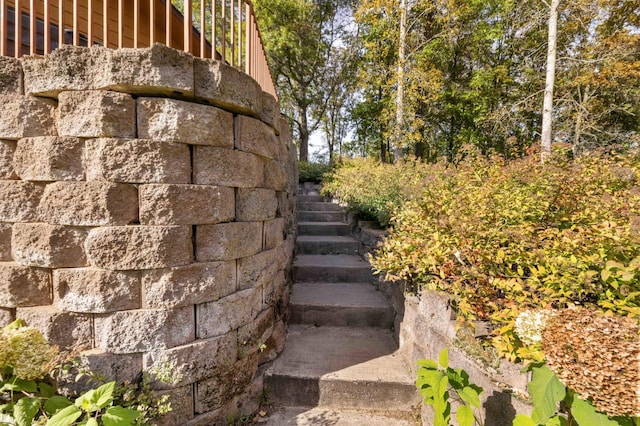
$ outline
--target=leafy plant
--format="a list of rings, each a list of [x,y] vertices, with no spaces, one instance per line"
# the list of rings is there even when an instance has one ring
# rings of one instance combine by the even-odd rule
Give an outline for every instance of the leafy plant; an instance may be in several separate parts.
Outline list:
[[[307,182],[321,183],[325,174],[331,170],[331,166],[327,164],[318,163],[303,161],[298,162],[299,181],[300,183]]]
[[[434,407],[434,426],[449,426],[451,418],[451,407],[450,398],[454,398],[459,404],[456,413],[456,419],[459,426],[472,426],[476,423],[482,425],[482,420],[480,415],[474,412],[474,408],[481,409],[479,397],[484,389],[470,383],[469,376],[464,370],[450,368],[448,362],[448,349],[446,348],[440,352],[438,360],[421,360],[417,362],[419,366],[416,384],[424,398],[424,402]]]
[[[566,426],[632,426],[640,424],[638,417],[634,419],[627,417],[609,417],[605,414],[598,412],[590,402],[582,399],[573,391],[565,386],[551,370],[545,365],[532,366],[532,379],[528,385],[529,393],[534,407],[531,417],[524,414],[517,414],[513,422],[513,426],[561,425]]]
[[[405,166],[404,175],[411,175],[413,189],[403,188],[395,202],[386,195],[398,189],[403,174],[381,164],[378,179],[368,179],[370,164],[351,163],[353,170],[331,183],[330,188],[350,204],[352,198],[356,207],[365,199],[370,207],[379,196],[387,207],[381,215],[389,215],[392,229],[371,260],[373,268],[390,280],[404,280],[412,287],[445,292],[454,296],[459,321],[485,320],[490,323],[494,332],[491,344],[510,361],[540,361],[540,348],[526,344],[513,332],[515,320],[521,311],[529,309],[561,309],[574,306],[594,307],[611,315],[640,317],[640,218],[640,193],[637,189],[640,166],[640,156],[630,154],[616,157],[589,156],[571,160],[560,154],[543,165],[536,156],[506,163],[500,159],[470,155],[453,166],[433,165]],[[372,186],[374,182],[383,182],[379,195]],[[364,195],[358,195],[358,185],[365,186]],[[365,172],[367,183],[359,176],[361,169]],[[351,176],[354,182],[344,182]]]
[[[48,345],[40,332],[36,328],[28,327],[19,319],[0,330],[0,425],[30,426],[34,424],[57,426],[84,425],[91,426],[124,426],[136,424],[148,424],[148,420],[171,410],[166,396],[158,398],[150,388],[150,379],[148,374],[143,374],[141,383],[120,385],[113,381],[87,391],[73,400],[57,392],[50,374],[58,351]],[[90,372],[81,372],[80,376],[88,374],[94,378],[98,376]]]

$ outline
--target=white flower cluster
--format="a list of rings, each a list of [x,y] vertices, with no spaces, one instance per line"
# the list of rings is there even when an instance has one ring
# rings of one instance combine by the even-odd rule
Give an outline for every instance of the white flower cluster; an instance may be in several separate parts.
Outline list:
[[[540,343],[542,339],[542,332],[548,320],[554,313],[550,310],[528,310],[520,313],[515,321],[515,331],[519,339],[528,346]]]

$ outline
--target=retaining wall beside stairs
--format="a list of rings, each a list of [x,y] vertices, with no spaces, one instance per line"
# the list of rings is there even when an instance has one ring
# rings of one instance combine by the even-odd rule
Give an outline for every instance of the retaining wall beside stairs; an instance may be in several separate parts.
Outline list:
[[[286,122],[281,118],[277,102],[247,75],[215,60],[198,58],[158,44],[150,48],[111,50],[96,46],[89,48],[65,46],[44,57],[0,58],[0,327],[19,317],[42,331],[49,342],[64,350],[80,351],[89,367],[111,380],[133,380],[143,368],[169,367],[174,382],[158,386],[171,396],[173,411],[160,422],[169,425],[227,424],[227,415],[252,413],[263,389],[261,365],[274,358],[283,347],[295,235],[297,178],[296,151]]]

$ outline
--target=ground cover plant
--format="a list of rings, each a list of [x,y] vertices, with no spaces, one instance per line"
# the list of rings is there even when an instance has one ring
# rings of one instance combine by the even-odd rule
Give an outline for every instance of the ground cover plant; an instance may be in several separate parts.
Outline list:
[[[119,426],[151,424],[152,419],[167,413],[171,410],[168,396],[158,396],[150,389],[151,377],[144,373],[139,383],[131,383],[119,384],[113,381],[107,383],[92,371],[79,371],[77,379],[88,376],[96,386],[79,395],[62,394],[57,388],[55,377],[72,364],[64,362],[67,356],[61,355],[56,348],[49,345],[37,329],[28,326],[19,319],[0,330],[0,425],[21,426],[41,425],[58,426],[83,425],[90,426]]]
[[[470,151],[455,163],[440,163],[433,165],[406,163],[376,166],[364,160],[350,162],[335,171],[325,189],[355,209],[375,212],[376,217],[389,217],[390,233],[370,260],[374,269],[390,280],[404,280],[415,287],[441,291],[452,295],[461,321],[487,320],[493,329],[492,345],[505,357],[513,361],[541,360],[540,343],[519,338],[515,331],[516,319],[521,312],[540,308],[559,309],[575,306],[592,307],[607,314],[636,318],[640,317],[640,191],[638,187],[640,157],[638,153],[594,153],[572,160],[570,150],[557,147],[554,156],[543,165],[536,154],[507,163],[500,158],[489,158]]]

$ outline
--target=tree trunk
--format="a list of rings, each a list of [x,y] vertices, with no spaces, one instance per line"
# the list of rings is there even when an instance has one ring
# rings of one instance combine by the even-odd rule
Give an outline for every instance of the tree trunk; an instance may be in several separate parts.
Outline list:
[[[308,127],[307,112],[305,108],[299,108],[298,111],[299,134],[300,138],[299,155],[299,161],[309,162],[308,161],[309,130]]]
[[[552,132],[553,92],[554,88],[556,61],[556,46],[557,36],[558,8],[560,0],[551,0],[549,8],[548,49],[546,67],[546,76],[542,117],[541,146],[541,157],[542,163],[551,154]]]
[[[402,158],[402,142],[404,126],[403,127],[404,113],[404,90],[405,68],[406,29],[407,9],[406,0],[400,0],[400,26],[398,58],[398,66],[397,68],[398,80],[396,102],[396,119],[394,137],[394,156],[396,161]]]

